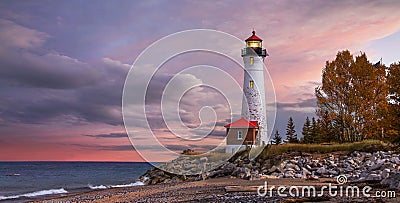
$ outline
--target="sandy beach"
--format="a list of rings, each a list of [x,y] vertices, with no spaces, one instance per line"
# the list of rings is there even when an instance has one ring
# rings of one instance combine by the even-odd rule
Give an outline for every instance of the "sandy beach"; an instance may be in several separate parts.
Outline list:
[[[101,203],[110,202],[302,202],[306,201],[319,202],[347,202],[351,201],[356,202],[399,202],[400,198],[368,198],[362,197],[357,198],[337,197],[330,198],[326,196],[317,198],[301,197],[296,198],[286,197],[278,197],[275,189],[272,197],[268,196],[262,197],[257,194],[257,187],[263,185],[268,180],[268,186],[289,186],[293,185],[302,186],[312,186],[319,187],[334,183],[335,179],[321,179],[312,181],[301,179],[272,179],[252,181],[234,178],[217,178],[203,181],[187,182],[175,184],[164,184],[137,186],[124,188],[119,188],[99,190],[90,192],[43,200],[35,202],[97,202]]]

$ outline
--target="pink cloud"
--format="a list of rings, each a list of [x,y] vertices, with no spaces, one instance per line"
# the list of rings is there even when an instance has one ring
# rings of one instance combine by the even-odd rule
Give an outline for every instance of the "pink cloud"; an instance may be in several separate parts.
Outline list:
[[[13,22],[8,20],[0,19],[0,41],[3,47],[5,46],[15,48],[23,48],[27,49],[32,48],[36,48],[42,45],[49,36],[48,34],[38,31],[21,26]]]

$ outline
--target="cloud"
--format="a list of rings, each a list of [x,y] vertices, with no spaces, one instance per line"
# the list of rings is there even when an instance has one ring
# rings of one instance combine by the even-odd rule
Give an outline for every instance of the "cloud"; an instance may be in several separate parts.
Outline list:
[[[315,112],[316,106],[317,106],[317,102],[316,98],[311,98],[309,99],[303,99],[297,102],[277,102],[277,108],[281,110],[289,111],[308,112]]]
[[[42,49],[42,45],[48,37],[47,34],[20,26],[11,21],[0,19],[0,49],[0,79],[4,83],[13,86],[35,87],[57,89],[72,89],[94,84],[101,79],[102,74],[99,74],[96,68],[86,63],[70,57],[54,52],[47,52]]]
[[[76,2],[54,3],[50,2],[46,4],[19,2],[0,3],[0,88],[0,124],[3,129],[20,124],[33,124],[31,129],[52,128],[56,134],[64,134],[51,138],[56,141],[61,137],[69,137],[69,131],[61,132],[59,125],[71,124],[78,129],[87,124],[103,126],[97,131],[79,132],[79,139],[124,137],[122,133],[106,133],[112,131],[106,127],[122,126],[121,104],[124,81],[134,57],[156,40],[171,33],[195,27],[216,29],[233,34],[241,39],[247,38],[252,28],[256,29],[257,34],[264,39],[264,44],[271,55],[265,61],[272,78],[277,92],[277,106],[278,110],[276,126],[268,126],[283,131],[289,116],[293,116],[299,136],[305,116],[313,116],[315,106],[314,89],[319,83],[322,69],[326,60],[332,60],[338,50],[348,49],[357,54],[369,42],[389,35],[400,30],[400,13],[397,12],[400,2],[394,1],[377,2],[373,1],[283,1],[266,3],[262,1],[242,2],[218,2],[208,1],[171,3],[167,2],[128,2],[118,5],[100,1],[95,4],[88,2],[81,2],[76,8]],[[165,132],[166,126],[161,117],[159,102],[166,83],[183,67],[190,67],[191,63],[225,66],[227,71],[233,69],[234,64],[205,54],[178,58],[165,64],[166,68],[156,74],[151,82],[146,99],[148,118],[150,125],[154,130]],[[192,128],[199,126],[200,119],[200,107],[210,105],[216,113],[217,128],[211,128],[211,139],[221,139],[225,133],[223,125],[229,122],[229,107],[218,94],[205,88],[197,88],[189,92],[182,98],[178,111],[180,118],[174,120],[183,122],[193,134],[202,133]],[[204,82],[203,78],[190,74],[184,74],[176,78],[176,90],[187,84]],[[93,150],[129,150],[132,146],[120,144],[121,145],[78,145]],[[139,111],[131,114],[139,135],[144,122],[138,116]],[[139,75],[130,91],[141,92],[136,87],[145,82]],[[207,79],[225,82],[210,72],[203,72]],[[7,129],[2,136],[13,140],[13,129]],[[165,101],[173,101],[177,94],[168,94]],[[242,79],[242,70],[235,72],[234,77]],[[167,115],[172,115],[176,109],[168,108]],[[90,139],[99,142],[107,139]],[[147,72],[148,68],[144,67],[140,71]],[[186,146],[194,143],[179,143]],[[228,50],[239,54],[239,50]],[[207,120],[206,126],[213,124]],[[139,97],[133,93],[134,99]]]
[[[101,150],[105,150],[118,151],[133,151],[134,149],[135,148],[131,145],[118,145],[114,146],[101,146],[97,147]]]
[[[0,41],[1,47],[12,48],[16,48],[31,49],[40,47],[50,36],[48,34],[32,29],[27,28],[19,25],[11,21],[3,19],[0,19]]]
[[[97,122],[108,123],[114,125],[122,125],[121,106],[122,90],[124,79],[127,69],[123,66],[118,69],[100,61],[96,67],[96,73],[99,77],[86,76],[85,69],[80,70],[76,69],[74,74],[69,76],[65,72],[61,74],[59,80],[55,75],[49,76],[50,73],[43,74],[29,73],[33,70],[27,70],[25,74],[21,66],[20,70],[12,68],[0,69],[0,72],[5,73],[0,76],[0,84],[7,88],[0,92],[1,98],[8,98],[0,101],[0,116],[3,120],[11,122],[32,123],[45,123],[61,117],[64,119],[72,118],[76,121],[89,122]],[[61,67],[54,67],[51,73]],[[13,75],[16,77],[6,77],[3,75]],[[85,84],[92,79],[91,85]],[[106,72],[114,72],[111,74]]]
[[[88,134],[83,136],[98,138],[126,138],[129,136],[125,133],[110,133],[106,134],[98,134],[94,135]]]
[[[71,144],[69,145],[76,146],[87,149],[96,150],[117,151],[133,151],[134,149],[135,148],[131,145],[103,145],[85,144]]]
[[[121,107],[122,89],[126,74],[129,69],[128,65],[106,58],[90,64],[52,51],[45,51],[42,46],[50,36],[45,33],[23,27],[9,20],[0,19],[0,33],[0,42],[5,42],[0,45],[0,83],[2,87],[0,105],[0,116],[3,124],[8,123],[29,123],[34,124],[76,122],[80,123],[91,122],[107,123],[113,125],[122,125]]]

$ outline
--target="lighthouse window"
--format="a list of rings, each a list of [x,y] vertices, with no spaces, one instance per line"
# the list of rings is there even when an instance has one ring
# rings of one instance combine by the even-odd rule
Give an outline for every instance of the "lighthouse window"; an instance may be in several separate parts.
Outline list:
[[[238,132],[238,140],[242,140],[243,138],[243,134],[242,136],[243,133],[240,129]]]
[[[254,57],[250,57],[250,63],[251,65],[254,64]]]
[[[249,83],[249,87],[252,88],[254,88],[254,81],[250,81]]]
[[[261,42],[257,41],[248,41],[247,43],[247,47],[261,47]]]

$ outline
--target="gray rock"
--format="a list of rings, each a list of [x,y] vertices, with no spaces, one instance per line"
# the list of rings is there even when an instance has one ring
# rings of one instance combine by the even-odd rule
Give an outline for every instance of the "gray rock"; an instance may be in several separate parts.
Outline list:
[[[310,175],[311,173],[309,170],[303,167],[302,169],[303,175]]]
[[[348,172],[353,172],[354,170],[355,169],[349,166],[346,168],[345,167],[345,171]]]
[[[382,179],[381,175],[377,174],[369,174],[366,178],[367,181],[370,181],[375,180],[373,181],[378,180],[382,180]]]
[[[279,168],[274,165],[275,166],[273,166],[268,170],[268,174],[270,174],[276,172],[281,172]]]
[[[294,172],[290,170],[289,171],[285,171],[284,176],[286,178],[294,178]]]
[[[257,170],[252,172],[251,173],[249,181],[250,180],[260,180],[260,176]]]
[[[294,177],[297,178],[301,178],[305,179],[306,177],[301,174],[296,174],[298,173],[294,174]]]
[[[244,174],[245,174],[244,178],[249,178],[251,175],[251,170],[247,168],[244,168]]]
[[[379,155],[375,153],[374,153],[370,159],[369,161],[374,162],[376,162],[378,158]]]
[[[337,171],[333,170],[329,170],[328,173],[335,176],[339,174]]]
[[[385,162],[385,160],[378,160],[376,164],[371,166],[371,167],[367,170],[372,171],[380,169]]]
[[[281,174],[280,173],[274,172],[269,175],[277,177]]]
[[[321,174],[327,174],[328,172],[328,171],[325,167],[321,167],[317,169],[319,170],[316,171],[316,173]]]
[[[390,173],[390,169],[384,169],[383,171],[382,169],[381,176],[382,178],[386,178],[389,177]]]
[[[300,167],[298,165],[290,163],[286,164],[285,168],[288,169],[293,169],[295,171],[300,171]]]
[[[400,158],[398,157],[393,157],[391,161],[396,164],[399,165],[400,165]]]
[[[208,158],[204,156],[205,157],[201,157],[200,160],[202,162],[207,162],[208,160]]]
[[[388,185],[390,189],[395,189],[400,190],[400,171],[394,171],[396,172],[391,172],[387,178],[383,179],[380,183],[386,185]]]

